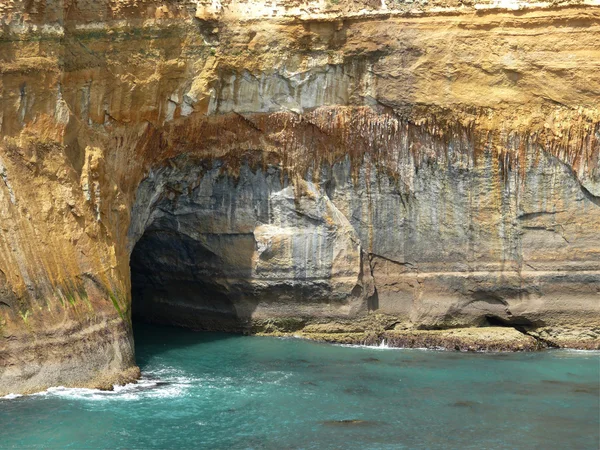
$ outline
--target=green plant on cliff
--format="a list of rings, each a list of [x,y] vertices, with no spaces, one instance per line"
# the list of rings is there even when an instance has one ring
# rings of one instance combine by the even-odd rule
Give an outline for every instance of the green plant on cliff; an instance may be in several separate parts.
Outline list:
[[[27,323],[31,313],[29,309],[28,308],[25,312],[19,311],[19,314],[22,319],[26,325]]]
[[[113,304],[113,305],[122,319],[123,317],[122,312],[120,306],[116,297],[112,292],[109,292],[109,296]]]
[[[66,297],[69,303],[73,306],[75,306],[76,301],[75,297],[72,292],[68,291],[66,295]]]
[[[90,300],[86,290],[81,284],[77,289],[77,294],[81,300],[85,302],[89,310],[91,311],[93,310],[93,306]]]
[[[131,323],[128,314],[126,314],[126,311],[124,312],[119,303],[118,297],[118,293],[116,296],[113,292],[109,291],[109,296],[120,318],[125,322]]]

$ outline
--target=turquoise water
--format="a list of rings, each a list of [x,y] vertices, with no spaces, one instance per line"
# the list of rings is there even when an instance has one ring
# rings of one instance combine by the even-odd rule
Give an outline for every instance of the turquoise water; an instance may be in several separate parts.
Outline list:
[[[108,393],[92,390],[55,388],[39,395],[0,400],[0,448],[144,448],[293,449],[300,448],[336,449],[467,448],[482,449],[525,448],[554,449],[595,449],[599,448],[600,420],[599,415],[600,353],[563,351],[517,354],[471,354],[417,350],[379,349],[335,346],[298,340],[202,333],[136,324],[137,357],[143,374],[143,382]]]

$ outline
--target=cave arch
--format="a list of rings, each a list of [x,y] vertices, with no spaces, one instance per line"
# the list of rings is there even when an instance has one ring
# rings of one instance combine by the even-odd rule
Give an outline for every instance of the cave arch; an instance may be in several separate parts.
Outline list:
[[[256,330],[278,318],[301,326],[307,318],[351,317],[367,310],[369,296],[373,295],[369,269],[363,270],[364,257],[358,236],[346,218],[314,183],[304,180],[288,181],[277,165],[253,164],[255,155],[234,168],[219,161],[196,160],[189,156],[180,156],[153,170],[138,188],[129,233],[133,319],[190,327],[196,329],[241,332]]]

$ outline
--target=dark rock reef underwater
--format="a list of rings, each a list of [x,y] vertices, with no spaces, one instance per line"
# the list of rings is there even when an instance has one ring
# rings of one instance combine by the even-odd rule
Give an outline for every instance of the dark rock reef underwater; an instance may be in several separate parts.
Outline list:
[[[264,2],[143,2],[48,1],[0,4],[0,347],[0,394],[36,391],[52,385],[106,386],[136,378],[131,317],[201,329],[299,336],[334,342],[476,350],[530,350],[547,347],[600,348],[600,76],[597,70],[600,8],[569,1],[557,7],[522,3],[520,11],[498,9],[485,1],[469,7],[438,0],[428,5],[376,4],[358,0],[326,5],[280,0],[266,10]]]

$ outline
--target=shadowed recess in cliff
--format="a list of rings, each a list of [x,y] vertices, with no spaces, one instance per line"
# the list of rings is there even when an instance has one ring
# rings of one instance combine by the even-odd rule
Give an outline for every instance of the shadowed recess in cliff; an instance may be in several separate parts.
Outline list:
[[[151,228],[144,235],[137,244],[131,256],[132,290],[132,311],[134,319],[145,321],[178,325],[199,329],[214,330],[243,331],[252,309],[251,301],[233,303],[237,293],[230,291],[231,284],[235,284],[233,278],[243,279],[249,276],[251,257],[255,246],[253,235],[214,236],[204,236],[204,242],[192,238],[175,230]],[[238,252],[237,267],[225,261],[210,249],[210,240],[228,242]],[[242,303],[248,309],[240,308]]]
[[[368,299],[374,289],[356,231],[323,191],[312,182],[300,179],[290,182],[276,165],[253,164],[247,159],[233,175],[223,161],[206,162],[184,155],[154,169],[138,188],[129,231],[129,244],[133,247],[130,261],[134,318],[207,330],[246,331],[281,322],[286,329],[300,327],[308,318],[347,317],[366,311]]]

